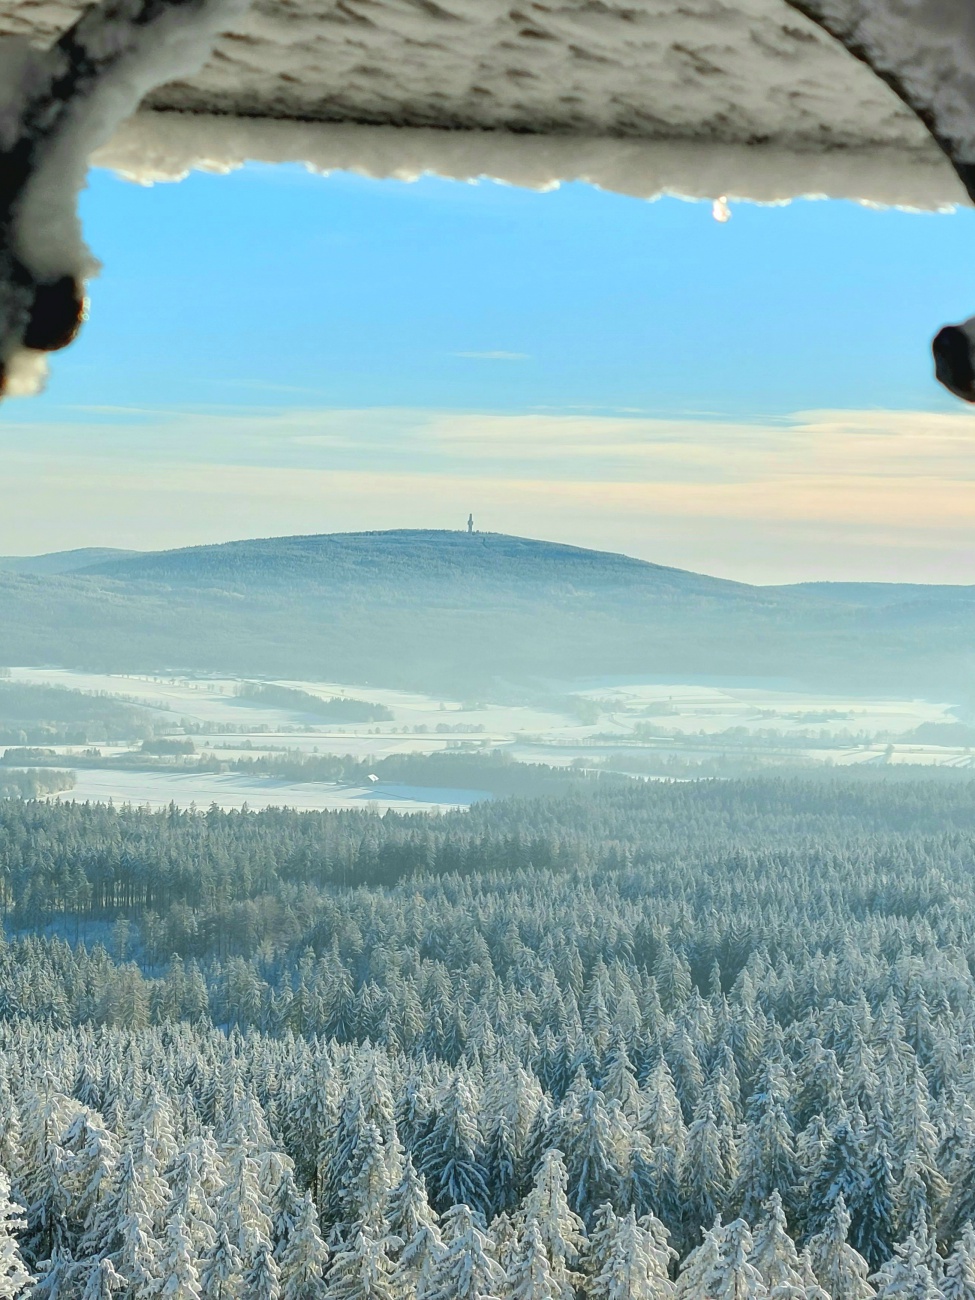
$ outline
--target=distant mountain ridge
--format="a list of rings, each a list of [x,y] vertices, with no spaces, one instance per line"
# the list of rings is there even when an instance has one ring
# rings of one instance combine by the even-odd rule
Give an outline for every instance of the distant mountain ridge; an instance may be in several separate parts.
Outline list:
[[[48,553],[36,556],[12,556],[0,557],[0,569],[15,572],[42,574],[53,574],[79,571],[107,560],[138,556],[140,552],[110,548],[91,547]]]
[[[782,587],[758,587],[649,563],[623,555],[498,534],[399,530],[256,539],[158,552],[79,551],[0,562],[0,663],[48,663],[115,670],[170,669],[368,682],[469,692],[581,677],[651,674],[794,678],[813,685],[966,695],[975,676],[975,587],[813,583]]]
[[[286,574],[310,576],[327,563],[330,577],[361,577],[362,571],[380,564],[436,575],[495,572],[499,565],[518,566],[522,575],[545,576],[559,581],[589,575],[629,582],[652,577],[656,581],[744,589],[746,585],[636,559],[627,555],[493,533],[466,533],[444,530],[391,530],[252,539],[155,552],[133,552],[94,558],[79,571],[129,578],[186,578],[192,575],[254,577]]]

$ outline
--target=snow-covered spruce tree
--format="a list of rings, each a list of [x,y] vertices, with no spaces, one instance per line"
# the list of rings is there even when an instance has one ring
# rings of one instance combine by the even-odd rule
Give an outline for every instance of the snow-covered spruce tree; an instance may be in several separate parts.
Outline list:
[[[927,1263],[925,1249],[912,1237],[905,1242],[898,1244],[894,1250],[894,1255],[869,1280],[875,1285],[878,1300],[943,1300],[943,1293],[935,1283]]]
[[[763,1206],[763,1216],[753,1232],[753,1245],[749,1261],[759,1272],[770,1294],[777,1293],[784,1296],[786,1287],[801,1293],[804,1285],[798,1253],[794,1242],[788,1231],[786,1218],[778,1191],[774,1191]]]
[[[706,1098],[702,1098],[688,1132],[687,1143],[680,1172],[680,1182],[683,1205],[683,1226],[682,1239],[685,1244],[694,1239],[699,1228],[712,1221],[724,1206],[729,1192],[728,1171],[722,1148],[722,1139],[713,1109]]]
[[[203,1145],[200,1138],[193,1138],[177,1155],[165,1175],[173,1193],[164,1214],[168,1223],[175,1217],[181,1217],[187,1225],[193,1250],[198,1257],[204,1255],[212,1246],[216,1231],[216,1215],[199,1168]]]
[[[212,1246],[201,1260],[200,1277],[203,1300],[235,1300],[239,1293],[243,1273],[241,1256],[235,1238],[228,1224],[221,1220],[218,1225]]]
[[[22,1294],[32,1279],[21,1254],[17,1234],[24,1231],[27,1224],[21,1210],[11,1201],[9,1180],[5,1171],[0,1168],[0,1300],[12,1300]]]
[[[288,1165],[284,1170],[272,1201],[272,1241],[275,1258],[278,1262],[291,1236],[299,1217],[303,1198],[299,1191],[295,1181],[293,1169]]]
[[[876,1140],[866,1162],[864,1173],[864,1206],[858,1223],[853,1224],[856,1231],[851,1231],[851,1241],[872,1268],[878,1268],[890,1256],[894,1234],[893,1171],[886,1142],[881,1138]]]
[[[823,1230],[809,1241],[809,1251],[816,1277],[826,1292],[836,1300],[870,1300],[876,1293],[868,1280],[869,1267],[866,1261],[847,1241],[850,1219],[842,1196],[838,1196]]]
[[[504,1272],[492,1255],[489,1239],[476,1223],[470,1207],[463,1203],[453,1207],[444,1214],[442,1224],[445,1246],[422,1300],[499,1300],[505,1284]]]
[[[479,1159],[479,1139],[476,1096],[466,1072],[459,1068],[454,1074],[429,1135],[418,1149],[420,1164],[435,1208],[442,1213],[461,1202],[478,1212],[484,1213],[490,1202],[486,1173]]]
[[[370,1120],[365,1123],[354,1153],[355,1168],[348,1171],[350,1178],[350,1193],[348,1210],[353,1216],[349,1228],[349,1236],[354,1237],[361,1229],[374,1237],[384,1236],[389,1197],[391,1189],[382,1135],[377,1124]]]
[[[642,1098],[632,1063],[627,1052],[625,1040],[618,1034],[607,1055],[600,1083],[600,1090],[607,1099],[618,1103],[622,1112],[631,1120],[636,1120],[642,1106]]]
[[[966,1224],[975,1222],[975,1132],[969,1132],[967,1140],[952,1172],[952,1187],[938,1226],[938,1235],[943,1240],[954,1240],[960,1236]]]
[[[328,1300],[397,1300],[394,1266],[388,1255],[388,1243],[385,1237],[374,1237],[366,1230],[360,1230],[353,1241],[335,1256],[328,1278],[327,1291]]]
[[[740,1152],[738,1174],[732,1198],[743,1218],[750,1223],[755,1222],[764,1204],[774,1190],[791,1204],[798,1177],[798,1171],[792,1126],[785,1107],[779,1095],[782,1085],[773,1071],[761,1093],[753,1097],[749,1108],[751,1116]]]
[[[674,1235],[680,1232],[683,1216],[683,1206],[680,1188],[680,1172],[686,1145],[686,1129],[673,1079],[665,1057],[661,1056],[651,1071],[642,1099],[636,1128],[650,1143],[650,1198],[653,1211]]]
[[[536,1225],[556,1282],[568,1298],[579,1285],[582,1278],[577,1267],[585,1242],[585,1229],[582,1219],[570,1209],[567,1194],[568,1176],[561,1152],[551,1148],[544,1157],[532,1189],[523,1202],[516,1219],[516,1225],[527,1228]]]
[[[517,1241],[502,1293],[503,1300],[572,1300],[574,1293],[556,1278],[537,1224],[531,1219]]]
[[[490,1123],[486,1141],[483,1146],[481,1163],[490,1176],[488,1189],[490,1196],[490,1210],[495,1215],[513,1210],[517,1202],[518,1173],[514,1134],[507,1115],[502,1112],[497,1114]]]
[[[218,1222],[225,1226],[240,1258],[245,1261],[255,1255],[262,1246],[271,1247],[272,1230],[271,1207],[267,1204],[259,1183],[259,1167],[245,1141],[239,1140],[226,1153],[226,1181],[217,1211]]]
[[[76,1294],[80,1271],[79,1265],[65,1248],[57,1247],[49,1259],[42,1261],[37,1270],[36,1279],[29,1292],[31,1300],[63,1300]],[[146,1291],[140,1292],[133,1292],[134,1300],[148,1300],[150,1292]]]
[[[157,1279],[160,1244],[156,1234],[154,1209],[158,1207],[157,1182],[162,1182],[150,1158],[137,1161],[132,1147],[120,1154],[111,1189],[97,1207],[81,1248],[91,1267],[106,1259],[123,1279],[133,1297],[148,1296]]]
[[[26,1209],[25,1252],[29,1261],[36,1264],[51,1258],[57,1249],[68,1250],[66,1215],[67,1196],[63,1181],[67,1158],[61,1141],[76,1109],[74,1103],[57,1089],[49,1076],[43,1083],[43,1092],[34,1091],[24,1115],[23,1140],[23,1171],[17,1189],[18,1197]]]
[[[759,1270],[748,1260],[754,1243],[747,1224],[741,1218],[722,1228],[717,1245],[717,1254],[705,1281],[705,1289],[699,1300],[765,1300],[768,1294],[765,1283]]]
[[[281,1300],[319,1300],[324,1293],[324,1275],[328,1262],[328,1250],[319,1230],[317,1210],[309,1190],[301,1200],[293,1229],[280,1248],[277,1258],[280,1272]]]
[[[860,1229],[869,1215],[869,1202],[867,1172],[867,1154],[862,1127],[862,1116],[848,1114],[829,1132],[819,1168],[809,1185],[806,1225],[807,1232],[815,1234],[824,1230],[832,1215],[838,1197],[843,1199],[844,1209],[850,1219],[850,1234]]]
[[[280,1300],[281,1291],[280,1286],[279,1270],[271,1251],[266,1245],[261,1245],[245,1271],[244,1280],[244,1293],[248,1300]]]
[[[90,1268],[81,1296],[81,1300],[116,1300],[125,1291],[126,1285],[125,1279],[117,1272],[110,1258],[102,1258],[95,1261]]]
[[[407,1157],[400,1183],[390,1194],[389,1211],[386,1228],[391,1243],[390,1252],[397,1265],[396,1282],[401,1295],[408,1296],[422,1294],[443,1249],[443,1243],[439,1228],[439,1218],[428,1202],[423,1177],[415,1171],[411,1158]]]
[[[189,1230],[184,1218],[177,1213],[167,1225],[160,1255],[160,1274],[155,1293],[163,1300],[202,1300],[203,1292],[198,1264]]]
[[[945,1300],[975,1300],[975,1230],[971,1224],[966,1224],[959,1238],[955,1243],[944,1265],[944,1276],[940,1284]]]
[[[604,1202],[595,1212],[580,1256],[580,1271],[584,1280],[584,1290],[588,1290],[611,1256],[618,1230],[619,1219],[610,1202]]]
[[[702,1230],[703,1240],[699,1245],[689,1252],[682,1262],[681,1269],[675,1284],[674,1300],[710,1300],[708,1289],[713,1271],[718,1266],[720,1243],[723,1231],[720,1219],[716,1218],[711,1228]]]
[[[659,1253],[659,1244],[650,1230],[636,1219],[635,1212],[631,1209],[627,1215],[616,1221],[613,1239],[604,1255],[604,1261],[600,1270],[590,1281],[586,1289],[587,1300],[672,1300],[675,1290]]]
[[[588,1087],[576,1114],[570,1111],[563,1134],[565,1163],[568,1179],[567,1187],[569,1203],[585,1223],[590,1223],[599,1205],[607,1201],[619,1208],[622,1202],[625,1180],[625,1162],[630,1143],[629,1126],[616,1103],[606,1103],[598,1090]]]
[[[112,1191],[119,1155],[118,1142],[97,1112],[83,1106],[65,1132],[63,1141],[64,1161],[62,1183],[67,1203],[67,1215],[75,1243],[91,1227]]]

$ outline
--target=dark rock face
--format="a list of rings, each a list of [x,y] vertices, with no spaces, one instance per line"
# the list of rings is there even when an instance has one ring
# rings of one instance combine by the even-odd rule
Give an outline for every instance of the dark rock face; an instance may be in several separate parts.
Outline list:
[[[69,345],[77,335],[85,314],[85,297],[83,286],[74,276],[66,275],[51,283],[41,284],[37,287],[29,320],[23,336],[23,346],[29,349],[48,352],[59,350]]]
[[[973,344],[972,331],[975,327],[975,321],[970,321],[961,326],[949,325],[941,329],[933,341],[932,347],[935,363],[935,373],[938,381],[954,395],[967,402],[975,403],[975,361],[973,357]]]

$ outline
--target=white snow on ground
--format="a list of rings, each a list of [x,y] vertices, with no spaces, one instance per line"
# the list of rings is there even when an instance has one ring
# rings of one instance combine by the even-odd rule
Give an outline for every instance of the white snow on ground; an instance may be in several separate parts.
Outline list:
[[[180,808],[205,808],[214,803],[222,809],[239,809],[245,805],[255,811],[270,807],[289,807],[304,811],[341,810],[432,812],[461,808],[491,797],[484,792],[433,788],[417,788],[387,783],[367,788],[327,783],[295,783],[234,773],[216,774],[122,771],[79,769],[73,791],[50,797],[64,801],[127,804],[164,808],[173,803]]]
[[[120,695],[158,710],[158,720],[167,730],[180,728],[181,720],[207,725],[207,734],[193,736],[198,754],[224,761],[287,753],[348,755],[372,762],[394,754],[502,749],[516,760],[560,766],[604,764],[608,757],[616,769],[645,774],[647,757],[670,757],[693,764],[742,754],[741,737],[757,738],[761,752],[775,759],[850,764],[912,763],[972,767],[973,755],[961,742],[935,744],[906,738],[922,723],[953,723],[957,719],[949,705],[932,701],[806,693],[777,681],[595,681],[552,684],[555,694],[583,696],[597,706],[597,720],[585,724],[566,714],[537,707],[465,703],[407,691],[306,681],[284,683],[325,697],[346,694],[390,707],[394,719],[380,724],[309,725],[291,711],[245,704],[235,696],[236,679],[103,675],[52,669],[14,668],[12,679]],[[76,768],[72,762],[87,746],[57,746],[60,766],[78,772],[73,798],[141,803],[232,807],[289,805],[301,808],[434,808],[464,806],[483,795],[470,790],[412,789],[382,783],[373,787],[283,781],[234,772],[220,774],[180,770],[180,763],[149,771]],[[118,745],[100,749],[106,759],[124,752]]]
[[[370,174],[411,176],[426,170],[459,177],[490,175],[535,187],[574,177],[645,196],[663,192],[782,199],[798,194],[827,193],[922,207],[958,201],[960,189],[921,123],[874,74],[813,23],[779,0],[561,0],[517,5],[508,0],[298,0],[257,0],[200,73],[151,93],[150,107],[207,115],[189,121],[145,112],[100,158],[139,180],[179,175],[192,166],[231,167],[250,157],[310,161],[316,168],[353,167]],[[77,14],[81,0],[0,0],[0,31],[49,40]],[[321,122],[386,125],[397,130],[336,133]]]

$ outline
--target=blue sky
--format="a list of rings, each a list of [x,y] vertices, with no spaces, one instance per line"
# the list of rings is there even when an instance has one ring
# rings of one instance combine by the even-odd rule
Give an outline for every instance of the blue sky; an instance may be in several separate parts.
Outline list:
[[[928,343],[938,326],[975,311],[975,213],[909,214],[821,201],[770,207],[736,204],[726,226],[712,220],[709,206],[670,199],[649,203],[572,184],[547,193],[429,179],[414,184],[255,166],[227,176],[193,175],[179,184],[141,188],[96,171],[81,204],[87,239],[105,267],[92,289],[92,316],[76,347],[54,359],[48,392],[0,411],[0,446],[9,469],[0,492],[0,551],[19,552],[82,544],[164,546],[260,533],[393,526],[455,526],[474,508],[483,526],[548,536],[760,581],[810,577],[901,577],[975,582],[975,529],[967,523],[975,468],[975,419],[933,384]]]

